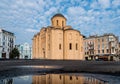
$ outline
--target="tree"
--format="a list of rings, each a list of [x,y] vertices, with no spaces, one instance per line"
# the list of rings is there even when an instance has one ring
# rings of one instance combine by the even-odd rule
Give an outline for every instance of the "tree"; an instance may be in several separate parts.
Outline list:
[[[19,52],[17,48],[15,48],[9,53],[9,57],[10,59],[19,58],[20,53]]]

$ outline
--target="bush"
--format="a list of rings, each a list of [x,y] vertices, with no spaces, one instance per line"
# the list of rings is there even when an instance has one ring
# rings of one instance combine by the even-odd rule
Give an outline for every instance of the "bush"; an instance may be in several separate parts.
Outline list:
[[[17,48],[14,48],[9,54],[9,58],[11,59],[15,59],[15,58],[19,59],[19,56],[20,54]]]

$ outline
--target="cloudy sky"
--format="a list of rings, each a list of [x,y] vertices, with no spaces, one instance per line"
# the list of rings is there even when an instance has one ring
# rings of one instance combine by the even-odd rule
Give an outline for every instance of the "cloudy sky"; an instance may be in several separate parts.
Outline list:
[[[0,0],[0,28],[10,31],[14,33],[15,33],[16,39],[16,44],[20,44],[26,42],[32,43],[32,38],[34,34],[40,31],[41,27],[45,27],[51,25],[50,22],[50,18],[55,14],[59,12],[63,14],[67,19],[67,24],[72,26],[74,29],[78,29],[82,34],[86,36],[98,34],[99,35],[106,33],[113,33],[118,36],[120,37],[120,0]]]

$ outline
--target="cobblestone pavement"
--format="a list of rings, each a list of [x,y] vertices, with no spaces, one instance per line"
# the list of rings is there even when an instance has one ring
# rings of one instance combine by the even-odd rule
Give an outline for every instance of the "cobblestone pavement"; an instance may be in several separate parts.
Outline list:
[[[18,66],[16,67],[21,66],[36,66],[34,65],[39,66],[58,66],[58,68],[60,71],[69,72],[87,72],[102,73],[106,73],[110,74],[108,73],[115,74],[120,74],[120,62],[118,61],[88,61],[72,60],[48,60],[40,59],[42,60],[35,59],[33,60],[0,60],[0,71],[4,70],[8,70],[9,69]],[[60,67],[62,68],[59,68]]]

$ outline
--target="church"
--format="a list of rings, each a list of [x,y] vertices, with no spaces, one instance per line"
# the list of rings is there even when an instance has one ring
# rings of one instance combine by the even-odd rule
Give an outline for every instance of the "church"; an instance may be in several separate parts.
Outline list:
[[[84,60],[83,42],[83,36],[80,32],[80,31],[74,29],[70,26],[66,25],[67,21],[66,16],[65,18],[62,14],[58,13],[59,14],[55,14],[51,19],[51,26],[41,28],[40,32],[39,32],[36,34],[34,36],[32,40],[33,40],[32,49],[32,54],[33,54],[32,58],[35,59],[52,59],[69,60]]]

